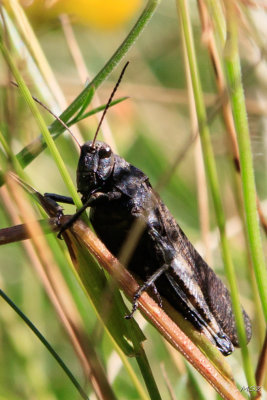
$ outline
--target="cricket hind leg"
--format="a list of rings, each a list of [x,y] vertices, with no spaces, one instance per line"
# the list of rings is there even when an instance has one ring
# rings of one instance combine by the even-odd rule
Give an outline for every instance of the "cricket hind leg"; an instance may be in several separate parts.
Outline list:
[[[144,291],[146,291],[149,287],[154,286],[154,282],[164,273],[166,272],[166,271],[169,267],[169,265],[165,264],[159,268],[155,273],[151,275],[143,285],[139,287],[134,296],[132,306],[132,310],[130,314],[125,316],[126,319],[131,319],[138,307],[138,301]]]
[[[200,331],[208,337],[210,341],[216,345],[216,346],[224,356],[230,355],[233,352],[234,348],[230,338],[223,331],[215,322],[215,326],[212,326],[212,320],[206,320],[207,316],[205,317],[201,314],[200,310],[196,308],[185,293],[176,280],[175,281],[168,270],[164,276],[164,280],[159,283],[159,288],[162,293],[163,290],[163,295],[178,312],[180,312],[185,318],[189,320],[196,329]],[[167,294],[164,296],[164,292],[167,287],[172,287],[175,294],[175,304],[171,301],[170,294]]]
[[[192,286],[193,278],[187,270],[186,266],[184,266],[183,259],[176,260],[178,255],[173,246],[157,231],[156,227],[151,224],[148,228],[147,232],[150,238],[153,242],[153,250],[157,255],[154,265],[161,265],[139,289],[134,296],[132,312],[125,317],[128,319],[132,317],[138,306],[138,300],[143,292],[156,283],[157,289],[162,296],[167,299],[173,307],[182,313],[197,329],[205,334],[217,347],[223,355],[230,355],[233,351],[233,345],[229,337],[219,327],[211,313],[200,290],[197,285],[197,293],[191,293],[200,297],[194,305],[182,289],[183,285],[188,286]],[[179,264],[179,272],[186,276],[181,280],[177,275],[174,280],[170,271],[177,271],[174,264],[175,259]],[[172,294],[168,292],[167,288],[171,289]],[[173,297],[174,303],[169,299]]]
[[[202,258],[189,241],[189,251],[194,262],[193,264],[195,271],[198,283],[204,295],[207,304],[211,312],[224,333],[229,337],[233,345],[236,347],[240,346],[238,338],[236,326],[230,294],[228,290],[221,280],[207,264]],[[247,338],[247,342],[249,342],[252,334],[250,319],[243,308],[243,316]],[[182,230],[181,233],[185,236]]]
[[[236,324],[234,314],[233,312],[231,299],[229,291],[219,278],[218,278],[211,269],[206,274],[206,284],[204,289],[205,291],[205,297],[208,305],[212,313],[215,317],[221,327],[223,331],[228,336],[235,347],[239,347],[240,346],[238,338]],[[243,317],[247,340],[247,344],[250,341],[252,333],[250,319],[242,307]],[[219,297],[220,301],[216,301]]]
[[[154,282],[153,284],[152,282],[151,287],[151,288],[156,300],[157,300],[158,305],[162,308],[163,305],[161,296]]]
[[[158,260],[161,260],[162,264],[144,283],[137,291],[134,296],[132,306],[132,310],[130,314],[125,316],[126,319],[131,319],[138,306],[138,301],[143,292],[149,288],[155,286],[155,281],[171,267],[171,263],[175,255],[175,251],[173,247],[168,244],[162,237],[156,226],[152,223],[148,225],[148,231],[147,231],[149,239],[155,244],[156,242],[157,246],[158,256]]]
[[[209,326],[198,312],[194,308],[188,301],[182,289],[177,292],[177,287],[175,284],[175,291],[179,298],[179,305],[180,311],[196,328],[205,333],[221,352],[224,356],[230,355],[233,351],[233,346],[228,336],[224,332],[220,331],[215,334],[210,330]],[[155,281],[167,272],[168,279],[170,277],[167,271],[171,265],[165,264],[161,267],[153,274],[150,277],[138,290],[135,294],[132,305],[132,310],[130,314],[125,316],[126,319],[131,319],[138,307],[138,301],[143,292],[152,286],[156,286]]]
[[[150,286],[151,292],[150,292],[154,300],[155,300],[161,309],[163,306],[162,298],[159,292],[155,283],[152,283]],[[151,275],[151,272],[149,267],[147,265],[144,269],[145,273],[145,281],[147,281]]]

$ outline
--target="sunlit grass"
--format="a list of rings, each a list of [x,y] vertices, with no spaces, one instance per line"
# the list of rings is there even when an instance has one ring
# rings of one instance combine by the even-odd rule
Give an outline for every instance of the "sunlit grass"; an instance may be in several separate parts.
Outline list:
[[[186,68],[183,61],[182,41],[177,26],[177,16],[175,5],[161,4],[146,30],[126,56],[130,61],[130,67],[119,89],[118,97],[127,96],[131,97],[109,110],[107,119],[120,155],[144,171],[155,186],[168,171],[184,148],[183,156],[171,178],[161,190],[160,195],[192,242],[199,241],[201,228],[198,206],[194,143],[186,147],[189,138],[196,133],[190,121],[188,102],[186,92]],[[249,255],[240,220],[240,206],[237,201],[239,191],[232,162],[233,154],[226,135],[221,108],[224,95],[218,93],[210,56],[205,47],[205,33],[196,10],[192,17],[198,67],[207,109],[207,117],[218,175],[218,180],[226,223],[229,248],[236,272],[241,302],[252,319],[253,337],[249,349],[252,356],[251,371],[255,370],[259,358],[265,327],[256,293],[252,289]],[[136,361],[130,357],[123,364],[110,337],[99,323],[94,309],[77,280],[65,246],[50,234],[46,244],[53,255],[55,270],[50,271],[51,285],[58,285],[55,291],[68,305],[67,310],[94,350],[115,398],[130,399],[149,398]],[[59,368],[23,324],[1,300],[0,323],[1,356],[0,395],[9,399],[28,398],[32,395],[38,398],[58,398],[71,399],[76,395],[75,390]],[[73,348],[73,343],[60,322],[60,314],[56,313],[42,286],[37,272],[40,261],[29,244],[18,243],[1,247],[1,286],[40,329],[62,357],[82,384],[87,380],[89,363],[83,363]],[[189,370],[185,361],[178,353],[171,355],[160,335],[146,323],[144,330],[146,337],[145,350],[162,398],[168,399],[170,386],[177,398],[214,398],[214,392],[206,381],[194,370]],[[6,64],[2,58],[1,89],[1,130],[5,137],[7,148],[0,146],[1,172],[6,172],[13,164],[12,157],[38,136],[40,130],[18,90],[7,84],[11,78]],[[76,27],[74,32],[86,65],[92,77],[97,77],[95,90],[102,105],[106,102],[119,72],[112,72],[108,82],[98,87],[106,75],[99,73],[130,30],[126,28],[107,34]],[[70,104],[85,87],[85,82],[80,82],[62,30],[58,21],[56,28],[50,31],[44,26],[35,33],[49,61],[49,65],[65,96],[66,104]],[[41,192],[53,192],[69,195],[49,150],[44,150],[25,170],[33,186]],[[47,103],[51,95],[48,83],[40,80],[24,53],[10,48],[18,39],[12,30],[10,43],[3,35],[3,41],[11,58],[33,94]],[[246,49],[249,45],[256,49],[260,45],[250,31],[252,45],[246,42],[244,32],[240,29],[241,50],[245,48],[244,69],[250,72],[244,75],[243,85],[249,101],[266,100],[266,91],[255,71],[253,59],[249,59]],[[258,197],[263,201],[266,196],[266,143],[263,136],[264,110],[254,104],[253,124],[251,133],[262,140],[262,153],[253,160],[257,163],[256,175]],[[206,205],[210,221],[210,233],[204,240],[211,248],[202,252],[212,253],[211,265],[224,280],[223,263],[215,230],[217,225],[211,196]],[[3,186],[1,190],[0,228],[17,224],[21,212]],[[69,137],[66,133],[55,142],[63,161],[74,182],[78,156]],[[209,14],[218,28],[217,42],[220,56],[223,57],[224,17],[214,11],[219,2],[209,1]],[[232,366],[237,384],[247,386],[239,349],[226,360]],[[76,124],[84,140],[91,140],[98,121],[93,117]],[[47,125],[51,124],[51,116],[40,110]],[[73,214],[74,208],[66,205],[66,211]],[[89,379],[88,394],[94,388]],[[40,215],[33,204],[36,219]],[[65,283],[58,278],[58,274],[63,275]],[[263,235],[263,244],[266,250],[266,240]],[[84,346],[82,353],[88,355]],[[214,112],[216,104],[219,110]]]

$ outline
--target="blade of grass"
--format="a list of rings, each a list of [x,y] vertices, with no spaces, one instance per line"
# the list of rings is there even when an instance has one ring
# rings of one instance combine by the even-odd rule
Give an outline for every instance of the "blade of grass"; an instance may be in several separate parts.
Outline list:
[[[142,349],[141,343],[145,338],[134,320],[128,322],[123,318],[129,311],[125,306],[118,291],[114,291],[112,295],[112,302],[110,298],[108,303],[110,306],[108,315],[106,315],[107,304],[105,304],[105,293],[107,281],[102,271],[89,254],[86,249],[86,255],[79,242],[74,240],[66,232],[64,235],[67,244],[70,250],[70,254],[76,269],[76,276],[81,283],[95,310],[101,323],[104,324],[115,348],[121,354],[122,352],[127,355],[135,355],[140,358],[138,360],[142,374],[146,373],[145,382],[148,388],[149,393],[154,393],[151,398],[160,400],[160,396],[146,358],[145,354]],[[142,399],[147,400],[147,396],[145,395],[136,375],[127,363],[127,370],[139,393]],[[38,198],[42,205],[45,205],[45,198],[28,185],[24,183],[24,187],[29,193]],[[50,210],[51,215],[55,213],[56,210]]]
[[[265,339],[262,346],[261,353],[259,358],[257,367],[256,372],[256,381],[258,386],[264,386],[266,390],[267,386],[267,333],[266,331]]]
[[[250,274],[252,283],[251,288],[253,296],[257,318],[257,322],[258,329],[254,329],[254,339],[257,334],[261,345],[265,329],[265,321],[262,312],[261,303],[253,269],[246,230],[246,225],[242,189],[241,183],[239,151],[238,147],[236,130],[229,95],[226,91],[226,85],[227,79],[224,64],[224,55],[222,48],[225,44],[225,40],[219,36],[220,28],[214,22],[220,23],[226,25],[222,15],[215,20],[211,20],[206,4],[203,0],[198,0],[201,17],[202,27],[202,31],[207,28],[208,32],[205,43],[208,49],[214,71],[218,92],[219,93],[229,99],[222,104],[222,113],[227,131],[230,140],[233,163],[236,173],[234,174],[236,189],[235,193],[237,207],[243,226],[244,235],[246,243],[245,250],[247,252],[248,266],[248,273]],[[260,49],[264,48],[263,43],[259,36],[257,31],[253,25],[253,21],[250,18],[247,26],[248,34],[250,34],[252,28],[256,43]],[[258,196],[257,201],[258,214],[262,227],[267,235],[267,223]],[[248,19],[249,11],[244,4],[242,10]],[[238,81],[235,81],[234,86],[229,92],[240,85],[241,76]],[[243,82],[251,74],[247,72],[243,77]],[[219,40],[215,40],[216,33]],[[206,23],[206,27],[202,26]]]
[[[60,19],[62,27],[66,40],[70,54],[73,60],[80,78],[81,82],[85,82],[90,79],[90,75],[88,70],[81,50],[77,41],[68,15],[61,15]],[[114,140],[113,135],[108,123],[108,121],[106,118],[102,121],[101,130],[103,135],[104,141],[110,145],[114,152],[117,152],[116,144]],[[95,108],[100,105],[100,101],[97,93],[96,93],[92,102],[92,107]],[[98,124],[100,122],[101,116],[97,115]]]
[[[31,235],[32,243],[37,259],[41,262],[37,262],[29,255],[32,262],[32,267],[36,269],[42,281],[43,285],[68,336],[72,345],[75,350],[85,374],[86,382],[90,382],[95,392],[102,399],[116,399],[108,382],[103,368],[98,358],[77,311],[70,294],[61,275],[58,270],[53,254],[45,239],[42,234],[40,227],[36,222],[32,213],[32,206],[24,198],[24,194],[16,184],[8,176],[7,183],[8,187],[16,201],[17,206]],[[26,222],[33,221],[29,224]]]
[[[63,120],[66,124],[74,114],[80,110],[87,98],[89,92],[93,86],[96,90],[100,85],[114,69],[121,60],[127,53],[130,48],[139,36],[151,18],[160,0],[148,0],[146,5],[141,15],[134,26],[125,39],[105,65],[95,77],[59,117]],[[17,154],[18,159],[23,168],[27,166],[46,146],[41,135],[39,138],[30,144]],[[54,121],[49,128],[50,132],[55,134],[54,139],[56,139],[65,129],[60,125],[58,121]]]
[[[76,116],[72,121],[73,121],[73,124],[80,120],[78,119],[81,117],[82,117],[87,107],[88,107],[92,100],[94,96],[95,92],[95,88],[93,87],[91,87],[87,94],[87,95],[83,104]]]
[[[24,71],[27,71],[32,83],[39,94],[38,96],[44,100],[46,104],[58,114],[67,107],[67,102],[62,92],[43,52],[25,14],[18,1],[13,0],[8,11],[14,10],[11,18],[4,9],[2,15],[3,22],[7,28],[7,36],[6,41],[9,41],[11,48],[16,51],[17,59],[23,59],[25,64]],[[73,130],[77,139],[81,142],[83,139],[77,126]],[[11,80],[11,78],[7,80],[7,82]]]
[[[62,250],[56,238],[50,235],[46,237],[45,243],[43,238],[37,238],[44,233],[37,229],[34,215],[30,215],[29,211],[28,202],[21,203],[24,193],[18,193],[13,189],[11,190],[16,199],[16,210],[12,210],[12,203],[6,187],[2,187],[0,193],[6,211],[10,216],[14,224],[18,223],[19,218],[17,214],[17,207],[20,211],[19,214],[23,216],[27,222],[27,233],[32,238],[31,242],[23,242],[22,245],[32,269],[36,272],[40,279],[50,301],[76,353],[83,371],[86,382],[91,384],[93,389],[100,399],[111,399],[115,400],[115,396],[106,376],[105,371],[95,351],[91,340],[83,323],[86,319],[81,320],[76,308],[72,300],[72,296],[77,302],[77,285],[73,289],[73,285],[67,288],[58,268],[58,256]],[[65,270],[67,269],[68,260],[65,255],[63,262]],[[8,179],[8,187],[12,183]],[[88,304],[86,304],[87,310],[88,313]],[[46,241],[49,246],[46,247]],[[66,272],[63,277],[66,278]],[[6,228],[13,230],[13,228]]]
[[[16,23],[16,26],[19,30],[21,35],[22,41],[27,48],[33,59],[37,67],[45,81],[53,97],[63,110],[66,106],[66,100],[63,93],[47,60],[36,36],[27,18],[21,5],[18,0],[9,0],[9,5],[12,11],[12,16]]]
[[[194,151],[195,170],[197,185],[197,192],[199,215],[199,219],[202,239],[205,249],[204,257],[209,266],[212,264],[212,256],[209,242],[208,238],[208,234],[210,229],[210,211],[208,195],[208,190],[205,171],[200,139],[199,135],[198,135],[195,142]],[[193,91],[190,76],[189,66],[188,64],[188,60],[186,57],[185,62],[185,72],[187,76],[188,89],[189,107],[191,124],[191,128],[192,132],[198,132],[198,123],[195,108]],[[198,5],[200,9],[200,1],[198,1]]]
[[[46,268],[45,274],[48,272],[44,280],[44,276],[41,272],[41,278],[53,304],[60,317],[64,327],[65,328],[78,355],[85,372],[86,380],[89,376],[96,393],[101,394],[101,398],[115,399],[113,392],[105,377],[104,371],[95,354],[93,348],[90,348],[90,341],[87,337],[87,346],[84,346],[84,343],[82,339],[86,337],[85,330],[81,329],[82,324],[76,324],[75,316],[77,316],[76,309],[74,313],[71,312],[75,310],[69,305],[72,303],[68,297],[68,309],[64,307],[61,296],[67,298],[69,293],[61,286],[61,292],[54,290],[60,286],[53,285],[53,279],[47,270]],[[39,246],[37,253],[40,258],[44,262],[41,262],[42,266],[45,264],[45,257],[41,258],[42,250],[46,247],[37,241],[38,235],[34,225],[32,228],[34,232],[32,236],[35,246]],[[12,153],[6,142],[2,140],[4,148],[16,166],[18,162]],[[55,268],[52,275],[60,278]],[[24,217],[26,207],[21,206],[22,211],[21,212]],[[45,254],[50,254],[50,248],[46,248]],[[52,264],[50,258],[50,263],[46,263],[46,267]],[[29,230],[31,225],[26,225]],[[17,71],[13,71],[16,77]],[[58,278],[56,282],[61,281]],[[40,230],[40,236],[42,233]]]
[[[83,284],[86,288],[87,295],[89,295],[92,304],[101,316],[103,309],[103,303],[102,296],[107,286],[107,282],[105,276],[92,256],[87,252],[85,257],[84,250],[83,252],[79,241],[75,242],[68,238],[67,231],[62,235],[66,234],[66,241],[69,248],[71,257],[76,268],[76,276]],[[116,304],[122,315],[121,318],[117,319],[117,313],[115,311],[111,314],[109,323],[111,331],[125,353],[131,355],[133,351],[132,347],[129,343],[131,342],[130,338],[127,339],[129,323],[127,324],[123,316],[127,314],[128,310],[122,301],[120,301],[119,291],[114,297]],[[10,177],[22,186],[35,200],[41,204],[50,217],[56,216],[57,212],[57,208],[52,204],[43,196],[28,184],[24,182],[13,174],[10,174]],[[141,331],[138,328],[136,324],[132,322],[131,327],[131,332],[138,332],[139,337],[138,338],[139,342],[143,341],[145,338]],[[90,265],[90,274],[87,269]],[[71,256],[76,253],[76,257]],[[121,334],[122,330],[124,326],[123,334]],[[57,221],[60,223],[61,219]],[[79,263],[76,261],[80,259]]]
[[[141,383],[131,365],[128,359],[125,355],[117,345],[115,342],[115,349],[117,346],[117,351],[123,363],[123,364],[129,375],[139,394],[141,400],[148,400],[148,397]],[[153,397],[150,399],[153,400]]]
[[[22,319],[38,338],[57,362],[77,389],[83,399],[88,400],[89,400],[89,398],[74,376],[64,362],[50,344],[36,327],[5,293],[1,288],[0,290],[0,295],[10,306],[20,317]]]
[[[68,173],[64,163],[56,146],[44,121],[39,111],[37,106],[30,93],[20,73],[12,59],[11,55],[3,42],[0,37],[0,50],[17,82],[20,91],[22,95],[29,107],[34,117],[50,151],[55,161],[63,179],[68,189],[70,194],[78,208],[82,206],[82,203],[78,195],[75,187]]]
[[[16,78],[20,86],[21,85],[23,89],[24,90],[25,90],[27,96],[30,98],[29,93],[26,87],[26,91],[24,83],[20,77],[18,72],[12,63],[12,60],[8,57],[8,53],[6,51],[5,53],[7,59],[11,65],[11,67],[12,71]],[[118,327],[121,325],[117,323],[113,323],[112,326],[114,327]],[[120,335],[121,339],[124,340],[125,335]],[[122,349],[124,346],[124,352],[125,350],[127,354],[127,351],[124,345],[123,347],[121,342]],[[155,395],[155,387],[153,391]],[[5,51],[6,50],[3,46],[3,50]],[[92,281],[92,274],[90,278]],[[100,288],[100,285],[98,285],[98,288]],[[96,298],[96,296],[93,296],[93,298]],[[156,398],[160,398],[158,395]],[[114,312],[113,315],[116,315]],[[41,125],[40,123],[41,127],[44,127]],[[97,297],[100,298],[100,296]],[[28,98],[27,99],[28,101]],[[118,335],[117,336],[118,338]],[[129,352],[129,349],[128,350]],[[151,382],[151,379],[150,380]]]
[[[203,391],[196,378],[194,372],[189,364],[185,363],[187,372],[188,374],[188,379],[190,384],[190,388],[193,393],[193,394],[197,396],[197,400],[205,400],[207,396],[206,397],[204,392],[203,394]]]
[[[230,291],[234,314],[236,321],[237,331],[242,353],[242,357],[247,380],[249,385],[255,385],[255,378],[246,342],[246,335],[241,305],[239,300],[238,289],[235,273],[225,229],[225,217],[219,188],[219,184],[215,160],[210,138],[210,134],[207,122],[207,117],[197,63],[191,25],[187,5],[185,0],[176,0],[179,17],[182,33],[184,40],[185,57],[188,57],[188,61],[195,101],[195,104],[201,140],[207,177],[213,200],[217,222],[220,233],[222,254],[224,262],[226,275],[230,286]]]
[[[140,346],[138,352],[136,356],[136,360],[140,369],[142,375],[148,391],[150,395],[151,400],[161,400],[161,397],[156,384],[148,359],[144,350],[142,346]]]
[[[104,104],[89,111],[83,114],[78,113],[78,115],[68,122],[68,126],[71,126],[76,123],[99,112],[104,110],[106,105],[107,104]],[[110,103],[110,107],[109,108],[118,104],[123,101],[127,100],[129,98],[126,96],[113,101]],[[54,138],[54,135],[53,136]]]
[[[256,195],[256,191],[253,164],[250,141],[248,122],[246,111],[244,92],[243,93],[240,62],[238,48],[238,30],[236,10],[232,3],[227,1],[228,40],[225,55],[225,62],[229,83],[233,89],[230,94],[233,111],[236,127],[240,158],[240,164],[244,205],[246,220],[246,226],[250,251],[263,310],[266,323],[267,323],[267,272],[264,258],[257,212]],[[237,86],[235,82],[240,82]]]
[[[160,400],[161,398],[146,358],[145,354],[142,350],[141,342],[144,340],[144,336],[134,320],[126,321],[124,317],[128,312],[119,292],[115,287],[112,291],[111,298],[109,298],[108,304],[105,304],[105,295],[107,288],[107,281],[99,268],[97,268],[98,272],[92,276],[91,270],[95,261],[82,244],[81,240],[68,233],[64,233],[63,236],[66,241],[74,265],[77,273],[86,293],[92,302],[100,321],[104,326],[117,351],[120,349],[119,354],[123,351],[123,354],[135,356],[137,360],[146,385],[150,394],[152,399]],[[122,360],[130,375],[134,383],[139,394],[142,399],[148,399],[144,392],[131,368],[129,370],[129,364],[125,365],[125,356]],[[103,301],[106,306],[103,308]]]
[[[222,3],[216,0],[207,0],[207,3],[209,7],[212,17],[216,25],[216,31],[220,39],[223,48],[226,38],[226,23],[224,18],[224,14],[222,6]]]
[[[11,150],[7,142],[3,133],[0,128],[0,142],[5,152],[7,157],[10,161],[13,166],[14,169],[19,176],[23,179],[25,179],[25,174],[23,169],[18,161],[16,157]]]

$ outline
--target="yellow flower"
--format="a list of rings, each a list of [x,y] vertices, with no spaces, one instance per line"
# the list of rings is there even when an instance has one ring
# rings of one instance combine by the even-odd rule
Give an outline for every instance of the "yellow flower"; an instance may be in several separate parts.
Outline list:
[[[111,29],[121,25],[131,18],[135,12],[137,12],[141,5],[142,0],[75,0],[21,0],[21,2],[30,19],[36,22],[43,22],[54,18],[63,13],[68,14],[71,18],[73,22],[81,24],[88,25],[101,29]]]

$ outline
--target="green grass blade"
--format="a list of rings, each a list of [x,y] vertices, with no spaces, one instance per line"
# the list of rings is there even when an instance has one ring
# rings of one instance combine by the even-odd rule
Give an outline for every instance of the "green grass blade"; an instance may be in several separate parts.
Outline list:
[[[140,347],[139,351],[139,355],[137,352],[136,359],[138,364],[141,372],[148,391],[150,396],[151,400],[161,400],[161,397],[159,391],[152,373],[151,367],[150,366],[146,355],[142,347]]]
[[[86,400],[89,400],[89,398],[80,385],[69,369],[53,348],[41,333],[35,326],[26,316],[2,290],[0,288],[0,295],[28,326],[43,344],[57,362],[77,389],[79,392],[82,398]]]
[[[114,69],[121,60],[127,53],[147,24],[152,16],[160,0],[148,0],[147,4],[138,20],[123,42],[101,70],[95,77],[60,116],[60,117],[66,124],[84,104],[88,98],[88,93],[93,86],[96,90],[100,85]],[[17,154],[18,159],[22,166],[26,167],[43,149],[38,140],[30,144]],[[55,139],[65,130],[56,119],[50,127],[50,132],[55,134],[54,139]]]
[[[251,149],[248,122],[246,111],[244,92],[241,84],[242,80],[239,54],[238,54],[236,10],[231,9],[228,14],[229,22],[229,32],[225,62],[229,82],[231,89],[230,94],[236,127],[239,150],[243,197],[246,220],[246,226],[250,251],[263,310],[266,323],[267,323],[267,271],[264,258],[260,230],[259,226],[256,199],[256,192],[253,163]]]
[[[0,49],[9,67],[17,82],[22,95],[29,107],[34,117],[50,151],[55,161],[63,179],[68,189],[70,194],[78,208],[82,206],[81,200],[78,195],[75,187],[68,173],[64,163],[56,146],[38,109],[36,104],[31,95],[22,77],[14,63],[10,55],[8,50],[2,41],[0,41]]]
[[[191,25],[187,6],[185,0],[177,0],[177,6],[179,13],[184,39],[186,56],[188,60],[192,85],[193,90],[203,153],[206,172],[215,210],[216,217],[221,239],[221,249],[227,278],[229,283],[234,315],[235,315],[237,331],[240,345],[242,350],[242,356],[248,384],[252,386],[255,385],[255,379],[250,358],[246,344],[246,335],[241,305],[240,305],[238,288],[233,264],[225,228],[225,216],[219,186],[220,188],[214,155],[210,138],[210,134],[207,122],[207,117],[197,63]]]
[[[95,92],[95,88],[92,86],[88,92],[83,104],[78,112],[77,116],[73,119],[73,124],[80,120],[79,117],[82,117],[85,110],[88,107],[92,100]]]
[[[104,110],[106,106],[106,104],[105,104],[90,110],[90,111],[83,114],[78,113],[78,115],[67,123],[69,127],[80,121],[84,120],[84,119],[93,115]],[[111,102],[109,108],[110,108],[118,104],[123,101],[127,100],[129,98],[126,96],[121,98],[120,98]],[[55,136],[53,135],[52,135],[53,137]]]
[[[128,320],[124,318],[129,312],[123,301],[120,292],[114,286],[111,294],[105,276],[92,256],[88,251],[76,237],[68,234],[65,238],[67,244],[78,276],[97,313],[99,319],[102,323],[109,335],[113,343],[120,348],[119,354],[123,353],[128,356],[135,356],[146,385],[152,399],[160,400],[161,398],[147,359],[142,347],[142,343],[145,338],[143,334],[134,319]],[[147,399],[143,389],[129,364],[125,363],[126,359],[122,357],[121,358],[133,381],[139,394],[142,399]]]

